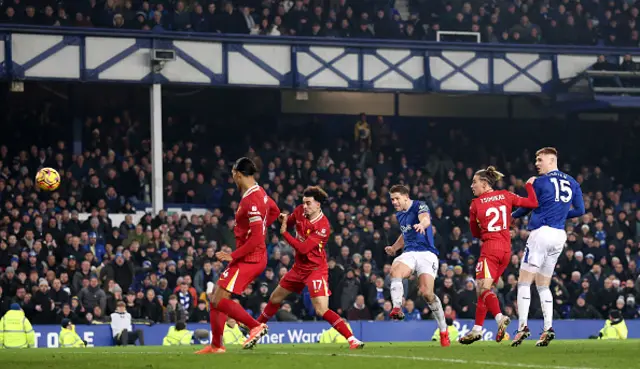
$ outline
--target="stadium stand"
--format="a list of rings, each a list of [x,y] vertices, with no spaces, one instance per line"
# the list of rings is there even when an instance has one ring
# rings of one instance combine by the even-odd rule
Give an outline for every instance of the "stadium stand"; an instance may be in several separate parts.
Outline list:
[[[192,0],[170,1],[109,0],[83,1],[36,1],[7,0],[2,3],[2,23],[70,27],[92,27],[128,30],[228,33],[277,36],[281,35],[322,37],[439,40],[438,32],[447,31],[441,40],[475,42],[479,38],[482,42],[524,44],[638,46],[638,9],[633,2],[609,2],[605,4],[598,1],[579,2],[561,1],[501,1],[479,2],[471,1],[409,0],[410,15],[404,20],[394,6],[395,0],[279,0],[196,1]]]
[[[601,125],[575,127],[568,123],[549,127],[546,121],[524,125],[479,121],[475,125],[453,122],[416,125],[410,118],[355,116],[340,117],[282,116],[260,105],[248,110],[237,92],[209,92],[203,96],[174,96],[165,104],[164,141],[165,201],[169,210],[156,215],[144,214],[151,197],[148,121],[144,99],[131,88],[103,86],[82,91],[87,100],[81,136],[63,124],[71,118],[67,107],[58,100],[14,97],[2,103],[7,116],[0,149],[0,272],[0,316],[13,301],[20,304],[30,319],[39,324],[59,322],[66,317],[78,324],[105,323],[119,300],[124,300],[133,318],[156,322],[207,321],[201,302],[206,283],[217,279],[224,265],[215,259],[214,251],[234,248],[233,217],[239,197],[229,175],[230,163],[242,154],[251,157],[261,169],[260,180],[283,211],[291,211],[299,202],[302,188],[315,183],[324,187],[331,197],[324,210],[331,222],[334,234],[329,244],[331,308],[350,318],[388,320],[389,272],[391,260],[382,250],[399,235],[387,194],[390,183],[408,183],[414,197],[425,201],[431,209],[441,261],[437,290],[450,317],[473,319],[475,306],[474,269],[479,246],[469,233],[467,211],[471,198],[470,179],[476,169],[495,164],[509,175],[501,186],[524,195],[523,180],[533,173],[532,154],[536,148],[512,137],[560,136],[569,129],[574,136],[570,143],[557,139],[559,151],[572,154],[560,159],[564,170],[575,175],[585,194],[586,215],[567,224],[568,246],[558,266],[552,287],[557,317],[595,319],[606,315],[610,308],[617,307],[627,319],[639,318],[640,183],[634,163],[638,162],[636,121],[603,131]],[[237,299],[256,316],[280,278],[292,265],[292,251],[273,228],[268,235],[269,262],[267,272]],[[506,311],[515,317],[518,266],[528,234],[525,220],[514,222],[512,264],[496,289]],[[60,189],[51,194],[35,190],[32,178],[37,168],[50,165],[64,176]],[[424,301],[417,296],[415,279],[406,282],[406,314],[414,319],[429,319],[431,315]],[[279,320],[313,320],[303,295],[290,297]],[[215,99],[225,110],[205,105]],[[541,311],[531,311],[533,317],[541,317]]]

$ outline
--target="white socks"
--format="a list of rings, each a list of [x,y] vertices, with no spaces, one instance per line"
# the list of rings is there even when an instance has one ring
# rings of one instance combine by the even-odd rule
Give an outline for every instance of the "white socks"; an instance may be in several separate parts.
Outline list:
[[[494,318],[496,322],[496,323],[500,324],[500,323],[504,316],[502,313],[498,313],[500,314],[497,314]]]
[[[539,286],[537,288],[540,298],[541,304],[544,320],[544,326],[543,328],[545,331],[552,327],[553,315],[553,298],[549,286]]]
[[[440,332],[447,332],[447,326],[442,306],[441,301],[436,294],[434,302],[428,302],[428,305],[434,316],[434,317],[438,324]]]
[[[518,283],[518,289],[517,298],[519,322],[519,330],[527,326],[528,317],[531,298],[530,283]]]
[[[391,278],[390,291],[392,303],[394,308],[398,307],[402,307],[402,300],[404,293],[403,283],[402,278]]]

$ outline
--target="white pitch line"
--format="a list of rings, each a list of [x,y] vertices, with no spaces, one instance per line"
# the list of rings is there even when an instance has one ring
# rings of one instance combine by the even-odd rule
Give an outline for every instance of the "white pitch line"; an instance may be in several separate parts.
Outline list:
[[[489,361],[471,360],[445,358],[431,357],[409,356],[379,355],[374,354],[370,355],[362,354],[342,354],[340,353],[324,354],[304,353],[298,352],[273,352],[264,354],[287,355],[316,356],[328,356],[351,357],[363,358],[384,359],[413,360],[411,361],[428,361],[452,363],[463,364],[476,364],[490,366],[512,367],[538,369],[595,369],[597,368],[585,367],[559,366],[549,365],[514,363]]]
[[[475,360],[471,360],[435,357],[409,356],[366,354],[357,354],[329,353],[325,354],[294,352],[268,352],[252,351],[251,355],[292,355],[322,357],[349,357],[379,359],[390,359],[416,361],[439,362],[461,364],[475,364],[489,366],[510,367],[536,369],[598,369],[591,367],[586,367],[564,366],[504,362]],[[193,352],[167,351],[102,351],[90,350],[88,351],[70,351],[66,354],[72,355],[81,354],[96,354],[141,355],[189,355]],[[56,352],[55,355],[62,355],[67,352]]]

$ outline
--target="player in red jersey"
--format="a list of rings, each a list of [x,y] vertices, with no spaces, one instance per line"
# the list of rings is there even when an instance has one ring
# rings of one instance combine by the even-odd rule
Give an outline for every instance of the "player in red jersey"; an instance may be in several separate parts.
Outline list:
[[[476,268],[476,278],[478,298],[474,327],[469,333],[460,339],[461,344],[470,344],[482,338],[482,328],[488,309],[494,317],[498,325],[498,331],[496,335],[496,342],[501,342],[510,323],[510,318],[502,314],[497,296],[491,290],[493,283],[497,281],[504,272],[510,261],[511,253],[511,241],[510,230],[512,206],[534,208],[538,206],[537,198],[532,184],[535,178],[529,179],[526,184],[527,198],[523,198],[505,190],[494,190],[495,184],[502,179],[503,174],[497,171],[492,165],[485,170],[480,170],[475,173],[471,187],[475,198],[471,203],[469,220],[471,231],[474,237],[482,241],[481,252]]]
[[[292,293],[301,293],[305,286],[308,288],[316,314],[325,320],[342,335],[348,340],[351,349],[360,349],[364,347],[364,343],[355,338],[344,320],[337,314],[328,308],[330,291],[327,285],[328,275],[328,267],[325,247],[328,241],[330,233],[330,225],[328,220],[322,212],[322,204],[327,198],[327,193],[317,186],[307,187],[303,193],[303,204],[296,207],[292,214],[288,216],[283,214],[279,217],[282,222],[281,233],[289,244],[296,250],[294,266],[282,279],[271,295],[268,303],[258,320],[261,323],[266,323],[279,309],[283,300]],[[286,231],[290,226],[295,226],[297,237],[294,237]]]
[[[241,294],[247,286],[265,270],[267,262],[267,256],[265,240],[266,230],[277,218],[279,214],[279,210],[276,204],[256,182],[254,176],[257,171],[255,164],[248,158],[244,157],[237,160],[232,170],[233,179],[242,195],[235,217],[234,233],[237,247],[233,253],[229,254],[221,251],[216,253],[216,257],[223,262],[228,262],[228,266],[221,275],[217,283],[217,289],[209,296],[210,302],[210,321],[212,333],[212,341],[210,345],[197,352],[198,354],[219,353],[224,353],[225,349],[222,345],[222,338],[224,331],[224,325],[228,316],[243,324],[250,329],[249,336],[242,346],[246,349],[251,348],[268,332],[267,324],[260,323],[251,317],[241,306],[230,299],[231,294]]]

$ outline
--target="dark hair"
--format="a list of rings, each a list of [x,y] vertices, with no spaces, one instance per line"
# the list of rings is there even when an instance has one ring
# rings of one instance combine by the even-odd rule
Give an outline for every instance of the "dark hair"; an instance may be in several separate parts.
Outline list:
[[[394,185],[390,188],[389,192],[393,194],[394,193],[398,193],[402,195],[406,195],[408,196],[410,192],[408,187],[404,185],[396,184],[398,185]]]
[[[250,159],[246,157],[240,157],[235,163],[232,169],[246,176],[253,176],[256,172],[257,174],[257,168],[254,162]]]
[[[180,321],[178,321],[177,323],[176,321],[175,328],[178,332],[179,331],[186,329],[186,324],[184,322]]]
[[[475,175],[479,176],[481,180],[486,181],[489,186],[493,188],[497,182],[501,180],[504,176],[503,174],[497,171],[495,167],[490,166],[486,169],[478,170]]]
[[[536,156],[540,155],[547,154],[553,155],[557,157],[558,156],[558,152],[556,148],[552,147],[543,147],[536,152]]]
[[[327,193],[321,188],[318,186],[309,186],[304,190],[303,195],[305,197],[313,197],[315,201],[316,201],[322,204],[328,197]]]

